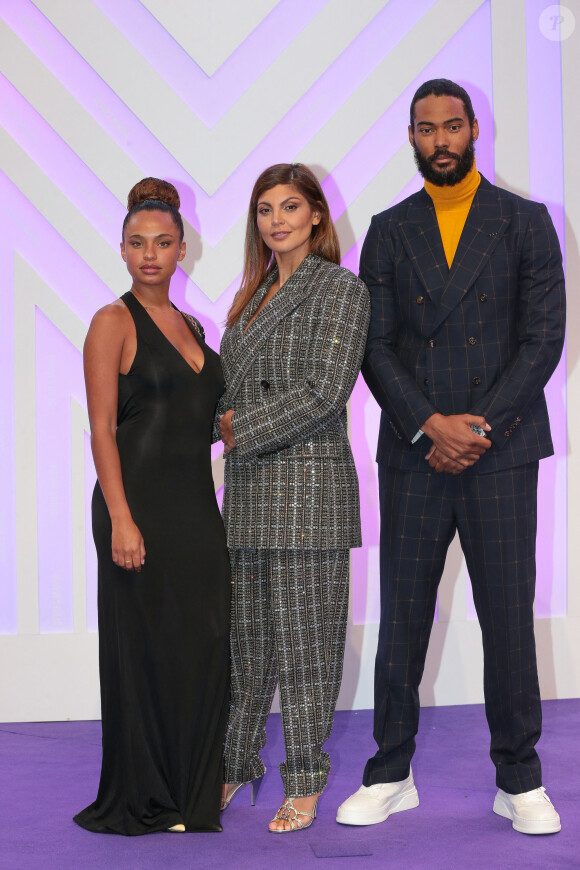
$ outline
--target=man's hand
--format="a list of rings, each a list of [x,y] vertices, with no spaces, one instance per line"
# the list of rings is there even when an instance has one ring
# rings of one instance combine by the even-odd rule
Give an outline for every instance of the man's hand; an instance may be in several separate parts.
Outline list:
[[[431,416],[421,427],[424,433],[432,440],[433,444],[426,456],[426,460],[437,470],[451,470],[447,468],[437,468],[443,461],[441,454],[458,465],[463,469],[472,465],[491,447],[492,443],[488,438],[475,434],[470,427],[475,424],[488,432],[492,430],[483,417],[468,414],[447,416],[437,413]],[[431,461],[435,456],[435,466]],[[450,473],[460,473],[456,470]]]
[[[458,462],[447,457],[433,445],[427,455],[426,459],[428,459],[429,465],[438,473],[444,472],[456,475],[461,474],[466,468]]]

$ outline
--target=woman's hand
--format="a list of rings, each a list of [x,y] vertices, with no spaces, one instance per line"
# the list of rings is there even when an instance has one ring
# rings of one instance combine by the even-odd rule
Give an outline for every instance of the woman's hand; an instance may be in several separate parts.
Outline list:
[[[112,557],[115,564],[126,570],[139,573],[145,561],[146,552],[143,538],[139,529],[132,519],[128,518],[114,523],[112,533]]]
[[[232,419],[234,412],[233,410],[229,410],[219,417],[219,426],[222,439],[225,446],[224,449],[224,453],[228,454],[236,445],[235,439],[232,426]]]

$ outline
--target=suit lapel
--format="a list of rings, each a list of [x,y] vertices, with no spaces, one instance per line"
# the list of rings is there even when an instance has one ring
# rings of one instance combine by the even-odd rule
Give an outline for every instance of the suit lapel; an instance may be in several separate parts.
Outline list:
[[[459,303],[467,291],[472,287],[510,223],[509,219],[501,217],[501,206],[497,190],[482,177],[466,220],[447,280],[438,300],[437,310],[431,328],[436,330]]]
[[[436,303],[446,284],[449,274],[439,228],[432,200],[423,189],[417,193],[411,202],[406,217],[398,224],[402,241],[417,276],[432,300]]]
[[[229,401],[235,397],[248,370],[252,365],[261,348],[280,321],[301,303],[312,292],[312,281],[322,262],[316,255],[309,254],[298,268],[262,310],[244,333],[249,320],[278,274],[277,269],[268,278],[264,285],[259,289],[239,320],[232,329],[225,351],[227,365],[228,381],[227,388]]]
[[[230,374],[242,369],[247,346],[245,330],[249,321],[278,274],[276,268],[267,278],[263,284],[256,292],[244,310],[241,316],[231,329],[224,334],[220,349],[221,356],[228,373],[228,390],[231,390]]]

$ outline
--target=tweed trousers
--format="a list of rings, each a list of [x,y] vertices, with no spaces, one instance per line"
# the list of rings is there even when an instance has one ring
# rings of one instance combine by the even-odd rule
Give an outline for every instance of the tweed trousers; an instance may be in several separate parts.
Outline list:
[[[334,713],[341,682],[348,606],[349,550],[272,550],[230,549],[232,571],[231,706],[224,753],[225,783],[246,782],[263,775],[265,768],[259,753],[266,741],[265,727],[277,682],[280,688],[280,705],[286,756],[280,767],[285,797],[307,796],[324,790],[330,768],[330,759],[323,747],[331,732]]]
[[[533,620],[538,462],[481,475],[468,471],[458,476],[399,470],[379,465],[379,486],[381,506],[381,620],[375,674],[375,705],[374,736],[380,750],[368,761],[363,779],[364,786],[407,778],[419,721],[419,685],[421,681],[435,609],[437,591],[450,541],[458,530],[472,585],[474,601],[483,638],[485,711],[491,734],[491,757],[496,767],[496,785],[512,795],[541,787],[541,765],[534,747],[541,734],[541,707],[537,671]]]

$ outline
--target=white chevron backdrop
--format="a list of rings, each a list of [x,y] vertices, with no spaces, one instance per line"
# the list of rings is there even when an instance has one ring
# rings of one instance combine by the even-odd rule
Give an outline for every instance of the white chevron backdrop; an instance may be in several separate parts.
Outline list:
[[[239,281],[247,204],[255,176],[271,163],[298,160],[312,165],[323,183],[339,232],[345,265],[357,272],[358,255],[371,216],[420,186],[407,140],[408,108],[414,90],[423,81],[440,75],[460,81],[471,93],[482,132],[477,151],[478,168],[491,180],[548,204],[566,252],[570,288],[580,272],[576,235],[580,228],[577,163],[580,0],[553,4],[535,0],[138,0],[0,0],[0,246],[3,268],[0,327],[0,721],[98,717],[96,566],[90,527],[90,496],[94,482],[82,373],[82,345],[93,311],[128,290],[128,277],[118,251],[127,191],[142,176],[169,178],[180,190],[189,252],[172,284],[174,302],[203,320],[210,343],[217,349],[224,318]],[[567,397],[577,389],[578,342],[571,328],[568,355],[548,387],[557,455],[542,467],[538,561],[537,628],[543,697],[577,696],[580,688],[579,636],[580,594],[574,576],[580,548],[573,531],[579,509],[567,493],[580,478],[575,438],[575,403],[570,400],[571,435],[566,434]],[[353,553],[351,610],[344,680],[339,707],[372,707],[372,673],[378,621],[378,511],[374,457],[379,413],[361,380],[351,401],[351,433],[361,485],[364,548]],[[480,638],[463,559],[454,545],[446,569],[422,692],[424,704],[481,702]],[[213,451],[216,489],[221,489],[222,468],[218,446]]]

